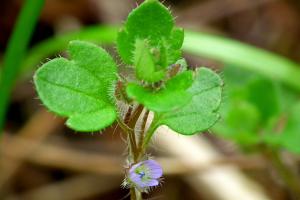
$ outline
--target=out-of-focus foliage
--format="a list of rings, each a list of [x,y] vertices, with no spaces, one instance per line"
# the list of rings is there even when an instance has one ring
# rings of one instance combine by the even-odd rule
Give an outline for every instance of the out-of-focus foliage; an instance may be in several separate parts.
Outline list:
[[[34,30],[36,24],[39,18],[39,16],[44,4],[44,0],[28,0],[25,4],[16,23],[15,28],[9,42],[7,49],[5,53],[3,67],[0,76],[0,133],[1,135],[6,113],[7,107],[9,103],[9,99],[13,86],[17,80],[18,74],[22,66],[22,62],[25,56],[27,51],[27,47],[29,43]]]
[[[244,146],[248,146],[262,144],[266,144],[274,147],[283,148],[296,153],[300,153],[300,147],[299,105],[299,101],[294,93],[278,83],[252,72],[235,68],[227,65],[224,69],[224,80],[226,84],[225,89],[226,93],[223,105],[221,107],[222,119],[214,128],[215,132],[223,137],[231,139]]]
[[[185,31],[185,38],[183,46],[183,50],[194,55],[219,61],[223,63],[233,65],[231,66],[253,71],[277,81],[283,82],[296,89],[300,91],[300,75],[299,64],[296,63],[289,59],[275,54],[269,51],[264,50],[250,45],[244,44],[238,41],[223,37],[201,32],[193,32]]]

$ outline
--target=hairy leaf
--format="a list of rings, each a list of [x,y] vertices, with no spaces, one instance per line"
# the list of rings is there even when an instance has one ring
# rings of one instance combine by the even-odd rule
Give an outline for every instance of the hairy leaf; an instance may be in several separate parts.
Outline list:
[[[138,40],[140,39],[136,40],[134,56],[134,64],[136,68],[136,75],[138,79],[143,80],[149,82],[156,82],[160,80],[164,77],[164,71],[160,70],[156,72],[155,62],[152,55],[151,54],[148,46],[145,40]]]
[[[182,29],[174,28],[174,21],[172,16],[169,10],[157,0],[147,0],[139,6],[130,13],[123,29],[121,29],[118,35],[117,42],[118,51],[123,61],[128,64],[133,64],[133,55],[135,47],[135,41],[138,39],[145,39],[149,40],[151,46],[154,50],[159,52],[160,60],[165,60],[165,50],[167,58],[164,68],[166,66],[174,63],[181,57],[181,53],[180,49],[183,43],[184,34]]]
[[[42,67],[38,69],[34,77],[34,82],[36,86],[39,97],[48,109],[61,116],[68,117],[67,125],[72,128],[79,131],[97,131],[111,125],[116,118],[116,113],[112,95],[117,68],[112,58],[106,51],[91,43],[79,41],[72,41],[69,45],[68,50],[72,60],[68,60],[64,58],[57,58],[45,63]]]
[[[181,58],[181,48],[183,44],[184,38],[184,30],[181,28],[174,28],[172,31],[169,39],[167,39],[168,50],[167,51],[167,63],[168,65],[172,64],[176,61]]]
[[[196,71],[194,82],[188,90],[188,94],[192,95],[192,100],[186,105],[174,111],[157,114],[158,125],[166,125],[179,133],[186,135],[191,135],[208,129],[216,123],[219,118],[219,114],[217,112],[221,102],[222,81],[218,75],[211,70],[207,68],[202,67]]]
[[[154,91],[150,89],[145,88],[137,84],[133,83],[128,84],[126,90],[128,96],[133,99],[142,104],[150,110],[157,112],[164,112],[172,110],[177,109],[188,103],[191,99],[191,94],[187,90],[193,82],[193,77],[191,71],[186,71],[180,74],[167,81],[165,87],[157,91]]]

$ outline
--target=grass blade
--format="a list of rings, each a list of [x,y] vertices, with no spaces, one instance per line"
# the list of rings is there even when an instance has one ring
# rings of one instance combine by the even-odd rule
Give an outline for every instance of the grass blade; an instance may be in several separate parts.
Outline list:
[[[12,88],[17,78],[18,73],[20,69],[22,61],[26,52],[31,36],[40,14],[40,12],[44,4],[44,0],[27,0],[24,5],[19,16],[14,29],[4,56],[4,60],[3,67],[0,79],[0,135],[4,126],[5,116],[6,112]]]

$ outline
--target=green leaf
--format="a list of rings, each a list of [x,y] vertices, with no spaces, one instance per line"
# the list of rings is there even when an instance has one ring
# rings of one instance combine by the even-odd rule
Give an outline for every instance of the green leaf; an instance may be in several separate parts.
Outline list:
[[[124,63],[129,64],[133,64],[133,57],[134,45],[135,39],[131,37],[129,37],[128,33],[123,29],[122,29],[118,32],[117,39],[117,48],[118,52]]]
[[[194,82],[188,90],[188,94],[192,95],[192,100],[186,105],[174,111],[167,112],[159,114],[156,113],[158,121],[157,122],[158,125],[166,125],[181,134],[187,135],[191,135],[208,129],[216,123],[219,118],[219,114],[217,112],[221,102],[222,85],[222,81],[218,75],[210,69],[202,67],[196,71]]]
[[[163,60],[165,60],[165,56],[167,56],[165,64],[161,67],[165,68],[169,65],[174,63],[181,57],[181,53],[180,49],[182,45],[184,36],[182,29],[174,28],[174,21],[172,16],[169,10],[162,4],[156,0],[147,0],[139,6],[130,13],[126,22],[123,29],[121,29],[118,35],[117,41],[117,45],[118,51],[123,61],[127,64],[133,64],[133,56],[135,47],[135,43],[137,39],[147,39],[150,45],[154,50],[159,52],[158,54],[160,57],[160,64],[164,63]]]
[[[115,121],[116,117],[116,112],[114,107],[112,106],[106,106],[100,110],[95,112],[76,114],[75,114],[71,117],[69,119],[66,124],[70,127],[74,127],[74,129],[84,131],[91,131],[100,130],[110,125]]]
[[[126,29],[130,34],[134,33],[137,37],[144,38],[148,38],[153,41],[159,42],[159,38],[163,36],[168,37],[174,25],[174,21],[169,10],[157,0],[147,0],[139,6],[130,13],[127,20],[126,25]]]
[[[128,97],[133,99],[142,104],[150,110],[157,112],[164,112],[177,109],[188,103],[191,99],[191,94],[187,90],[193,82],[193,78],[192,71],[186,71],[180,74],[167,81],[165,87],[157,91],[153,91],[152,89],[145,88],[137,84],[133,83],[129,83],[126,88],[126,90]]]
[[[170,37],[167,41],[168,47],[167,53],[168,53],[167,59],[167,63],[168,65],[175,64],[173,63],[182,57],[182,53],[181,48],[183,44],[184,38],[184,30],[181,28],[174,28],[171,33]]]
[[[95,131],[100,130],[112,124],[116,118],[116,113],[112,95],[117,69],[113,60],[109,54],[103,49],[91,43],[79,41],[72,41],[69,45],[68,50],[72,60],[68,60],[64,58],[57,58],[45,63],[42,67],[38,69],[34,77],[34,82],[36,86],[39,97],[49,110],[57,114],[68,118],[67,125],[72,128],[79,131]]]
[[[162,79],[165,75],[164,71],[160,70],[161,71],[156,71],[155,63],[152,55],[151,54],[147,44],[146,41],[137,39],[139,40],[136,40],[134,58],[134,64],[136,68],[136,75],[138,79],[143,80],[149,82],[156,82]]]

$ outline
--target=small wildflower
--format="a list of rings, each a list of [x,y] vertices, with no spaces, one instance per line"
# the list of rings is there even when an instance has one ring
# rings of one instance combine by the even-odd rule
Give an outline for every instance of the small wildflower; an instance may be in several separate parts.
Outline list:
[[[159,185],[159,179],[161,178],[163,171],[162,173],[162,168],[156,161],[152,160],[147,160],[138,163],[134,165],[129,169],[128,178],[129,183],[138,188],[141,190],[145,190],[149,188],[150,187]]]

